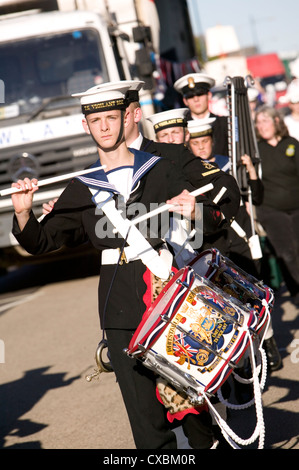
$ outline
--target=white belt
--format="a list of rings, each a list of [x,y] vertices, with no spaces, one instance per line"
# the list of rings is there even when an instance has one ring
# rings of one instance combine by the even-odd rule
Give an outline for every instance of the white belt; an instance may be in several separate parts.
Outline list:
[[[117,264],[119,261],[119,264],[127,263],[141,259],[136,255],[136,251],[132,246],[128,246],[124,248],[120,261],[119,260],[120,256],[121,251],[120,248],[103,250],[101,254],[101,261],[102,265]],[[165,262],[170,272],[172,265],[173,257],[170,251],[166,247],[162,247],[159,252],[160,258]]]
[[[131,225],[129,220],[123,218],[115,206],[115,202],[107,191],[97,191],[90,188],[90,190],[94,196],[93,199],[97,205],[97,207],[101,209],[122,237],[127,239],[128,246],[133,250],[135,250],[134,256],[142,261],[150,270],[153,274],[162,279],[168,279],[171,269],[172,263],[165,263],[164,259],[162,259],[145,238],[135,225]],[[115,259],[116,255],[112,255],[110,259]],[[167,256],[167,261],[170,259]],[[117,264],[118,257],[116,261]]]
[[[101,261],[102,265],[117,264],[119,260],[121,251],[119,247],[115,249],[107,249],[102,251],[101,257]],[[123,264],[123,262],[128,263],[132,261],[133,261],[140,259],[134,255],[136,255],[136,251],[131,248],[133,247],[129,246],[124,248],[120,261],[120,264]]]

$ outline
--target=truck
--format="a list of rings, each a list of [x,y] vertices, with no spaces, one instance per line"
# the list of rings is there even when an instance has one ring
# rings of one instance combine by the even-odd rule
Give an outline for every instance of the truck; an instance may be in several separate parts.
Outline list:
[[[40,180],[73,172],[87,167],[97,159],[97,149],[90,137],[85,134],[82,125],[82,116],[79,100],[70,96],[101,83],[126,79],[140,79],[146,82],[141,94],[141,103],[145,117],[155,112],[153,97],[155,85],[153,55],[158,52],[160,37],[159,18],[155,3],[149,0],[83,0],[56,0],[25,1],[3,1],[0,6],[0,190],[10,187],[12,182],[25,177],[36,178]],[[11,233],[13,208],[10,197],[0,197],[0,267],[22,263],[29,256],[17,243]],[[41,187],[35,196],[33,209],[38,218],[42,214],[42,204],[60,195],[67,183],[60,183]],[[146,127],[146,134],[152,138],[151,129]],[[149,126],[144,118],[143,126]],[[186,2],[177,1],[184,6]]]

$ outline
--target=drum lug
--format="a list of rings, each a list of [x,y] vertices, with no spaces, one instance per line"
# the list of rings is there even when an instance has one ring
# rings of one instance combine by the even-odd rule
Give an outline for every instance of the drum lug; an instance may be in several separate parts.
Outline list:
[[[258,336],[257,330],[256,332],[253,328],[249,327],[248,330],[251,334],[254,339],[256,339]]]
[[[187,289],[190,290],[189,285],[189,284],[185,282],[178,279],[176,282],[176,284],[178,284]]]
[[[220,269],[219,263],[218,265],[217,263],[212,261],[208,261],[207,264],[214,269]]]
[[[194,391],[191,387],[187,387],[184,391],[187,395],[191,404],[192,404],[195,406],[203,405],[205,401],[205,397],[203,395],[199,395],[200,392],[198,392]],[[211,396],[210,394],[206,393],[207,396]]]
[[[126,349],[123,349],[124,355],[125,353],[128,357],[132,358],[135,358],[135,355],[130,353],[128,348],[124,348]],[[138,343],[137,344],[139,351],[144,352],[142,353],[146,352],[146,348],[144,348],[144,346],[142,344]],[[138,357],[138,359],[142,360],[142,359]]]
[[[146,352],[146,349],[142,344],[138,343],[138,347],[142,352]]]

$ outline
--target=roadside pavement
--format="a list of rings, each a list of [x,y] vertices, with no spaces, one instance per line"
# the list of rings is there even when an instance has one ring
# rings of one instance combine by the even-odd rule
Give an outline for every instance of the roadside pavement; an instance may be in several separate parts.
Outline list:
[[[101,335],[98,324],[97,311],[97,276],[92,276],[42,284],[0,294],[0,337],[5,347],[5,360],[0,362],[0,449],[82,449],[135,449],[128,420],[116,381],[113,373],[103,373],[98,380],[87,382],[85,376],[93,371],[95,364],[93,356]],[[283,368],[268,375],[263,396],[263,411],[265,426],[265,449],[299,449],[299,315],[299,309],[292,304],[287,292],[282,287],[276,294],[275,306],[272,314],[275,336],[283,361]],[[256,424],[255,411],[253,406],[246,410],[231,412],[229,424],[242,438],[247,438],[252,434]],[[250,448],[257,448],[255,443]]]

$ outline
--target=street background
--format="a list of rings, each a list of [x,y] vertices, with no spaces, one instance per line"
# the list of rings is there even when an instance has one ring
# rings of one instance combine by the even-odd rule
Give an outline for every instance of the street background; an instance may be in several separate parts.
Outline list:
[[[97,310],[97,287],[98,283],[97,266],[88,265],[88,257],[83,260],[77,259],[21,268],[0,278],[0,338],[5,347],[5,362],[0,362],[0,449],[135,449],[127,417],[117,384],[113,373],[102,373],[99,379],[88,383],[84,377],[95,369],[94,353],[97,345],[102,336],[99,326]],[[269,375],[263,395],[265,428],[266,428],[265,449],[299,449],[298,386],[299,353],[298,310],[290,301],[288,294],[282,287],[277,294],[273,317],[275,335],[283,360],[283,368]],[[232,411],[229,423],[242,438],[250,437],[256,425],[255,409],[252,407],[243,411]],[[250,448],[257,448],[256,442]]]

